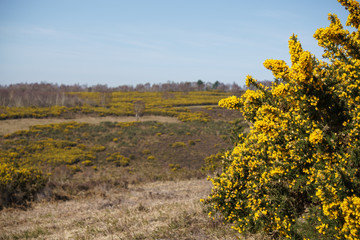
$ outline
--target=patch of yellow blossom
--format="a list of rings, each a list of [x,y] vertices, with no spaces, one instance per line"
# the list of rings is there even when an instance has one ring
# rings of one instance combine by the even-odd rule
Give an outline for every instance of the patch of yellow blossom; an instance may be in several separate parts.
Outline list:
[[[289,44],[289,48],[290,58],[293,65],[297,62],[299,61],[301,54],[303,51],[301,44],[297,39],[297,35],[292,35],[294,36],[290,37]]]
[[[278,84],[272,91],[272,94],[276,97],[282,97],[286,95],[286,93],[287,95],[289,90],[288,87],[289,89],[289,84],[285,84],[281,83],[282,84]]]
[[[316,129],[310,134],[309,139],[310,143],[315,144],[316,144],[320,143],[323,139],[323,133],[320,129]]]
[[[345,223],[340,231],[346,235],[348,239],[359,239],[360,233],[360,197],[356,196],[352,196],[345,198],[340,204],[340,208],[344,216]]]
[[[223,99],[221,99],[218,104],[221,107],[234,110],[240,108],[239,103],[240,105],[240,100],[239,98],[235,96],[233,96]]]
[[[285,62],[286,61],[281,60],[267,59],[269,60],[265,60],[264,64],[265,68],[271,70],[275,78],[280,79],[284,78],[288,72],[289,67],[287,65]]]

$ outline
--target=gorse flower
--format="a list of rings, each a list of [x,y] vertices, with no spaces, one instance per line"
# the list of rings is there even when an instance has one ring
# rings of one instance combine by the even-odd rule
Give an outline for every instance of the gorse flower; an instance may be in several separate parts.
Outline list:
[[[272,94],[277,97],[285,96],[288,92],[288,86],[290,85],[286,84],[280,84],[278,85],[272,90]]]
[[[360,7],[358,1],[338,0],[350,12],[346,25],[355,28],[351,33],[350,28],[344,29],[340,21],[334,13],[329,15],[330,27],[318,29],[314,35],[319,45],[324,48],[324,56],[328,62],[319,60],[309,52],[304,50],[296,35],[290,36],[289,47],[291,66],[280,60],[266,60],[263,65],[273,72],[275,79],[270,88],[266,88],[250,76],[246,77],[246,84],[256,90],[248,90],[240,97],[229,97],[219,101],[219,106],[241,111],[247,121],[251,123],[251,129],[246,137],[240,136],[233,150],[225,155],[223,163],[223,172],[209,179],[213,182],[212,192],[205,203],[210,205],[212,216],[216,216],[215,212],[221,213],[226,222],[232,223],[234,229],[240,232],[264,232],[275,238],[310,239],[360,239],[360,73]]]
[[[275,78],[276,78],[280,79],[285,77],[288,72],[289,67],[287,65],[284,60],[277,60],[269,59],[264,62],[265,69],[266,68],[270,70],[271,70]]]
[[[309,142],[313,144],[316,144],[322,141],[323,137],[323,133],[320,129],[316,129],[310,134],[309,138]]]
[[[220,100],[218,104],[221,108],[222,107],[229,109],[239,109],[240,98],[239,100],[239,98],[235,96],[230,96],[232,97],[229,97],[225,99]]]

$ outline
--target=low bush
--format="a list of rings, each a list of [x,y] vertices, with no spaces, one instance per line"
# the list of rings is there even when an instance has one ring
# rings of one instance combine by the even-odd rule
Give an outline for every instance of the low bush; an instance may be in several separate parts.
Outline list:
[[[116,166],[121,167],[119,166],[123,167],[128,166],[130,162],[130,160],[129,158],[122,155],[118,152],[111,154],[110,156],[106,158],[107,161],[115,163]]]
[[[186,144],[183,142],[174,142],[176,143],[172,143],[170,146],[174,148],[186,147]]]
[[[38,192],[43,189],[47,181],[47,177],[39,169],[33,168],[22,168],[18,169],[13,166],[9,164],[0,164],[0,209],[6,206],[14,204],[23,204],[27,201],[33,200]]]
[[[217,170],[221,170],[223,163],[222,163],[224,156],[223,158],[223,153],[216,153],[218,154],[213,154],[209,156],[204,159],[205,162],[203,168],[201,168],[205,171],[213,173],[214,172]]]

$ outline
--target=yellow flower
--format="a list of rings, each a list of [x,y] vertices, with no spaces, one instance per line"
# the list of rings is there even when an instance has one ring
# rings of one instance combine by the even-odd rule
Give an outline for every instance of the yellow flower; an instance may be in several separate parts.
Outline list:
[[[267,59],[269,60],[264,60],[266,61],[262,64],[268,69],[271,70],[275,78],[279,78],[279,79],[284,77],[288,72],[289,67],[287,65],[285,62],[286,61],[281,60]]]
[[[323,133],[320,129],[316,129],[310,134],[309,139],[310,143],[314,144],[318,144],[318,143],[322,142],[323,138]]]
[[[239,107],[240,100],[239,98],[235,96],[233,96],[223,99],[221,99],[218,104],[221,108],[222,107],[229,109],[239,109],[240,105]]]
[[[288,86],[290,85],[287,84],[280,84],[278,85],[272,90],[272,94],[275,96],[285,96],[288,90]]]

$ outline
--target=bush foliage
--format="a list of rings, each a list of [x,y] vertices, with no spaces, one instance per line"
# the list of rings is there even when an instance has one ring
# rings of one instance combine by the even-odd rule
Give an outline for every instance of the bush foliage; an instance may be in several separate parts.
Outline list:
[[[266,60],[263,65],[274,73],[275,80],[271,87],[265,87],[250,76],[246,79],[248,87],[253,86],[255,90],[248,90],[240,98],[233,96],[220,101],[219,106],[240,110],[251,125],[250,133],[246,137],[240,137],[234,149],[226,154],[222,173],[211,178],[213,185],[212,193],[206,201],[213,212],[222,215],[227,222],[233,223],[233,228],[240,232],[263,232],[275,238],[310,239],[360,239],[360,144],[359,140],[360,118],[360,4],[355,1],[338,0],[349,12],[347,23],[348,28],[344,28],[335,14],[329,14],[330,26],[318,29],[314,35],[319,45],[324,48],[324,61],[318,59],[309,52],[304,50],[296,36],[290,37],[289,46],[291,67],[281,60]]]
[[[46,184],[47,178],[39,169],[33,168],[17,168],[9,164],[0,163],[0,210],[5,206],[13,204],[22,204],[26,201],[33,200],[37,192],[43,188]]]

